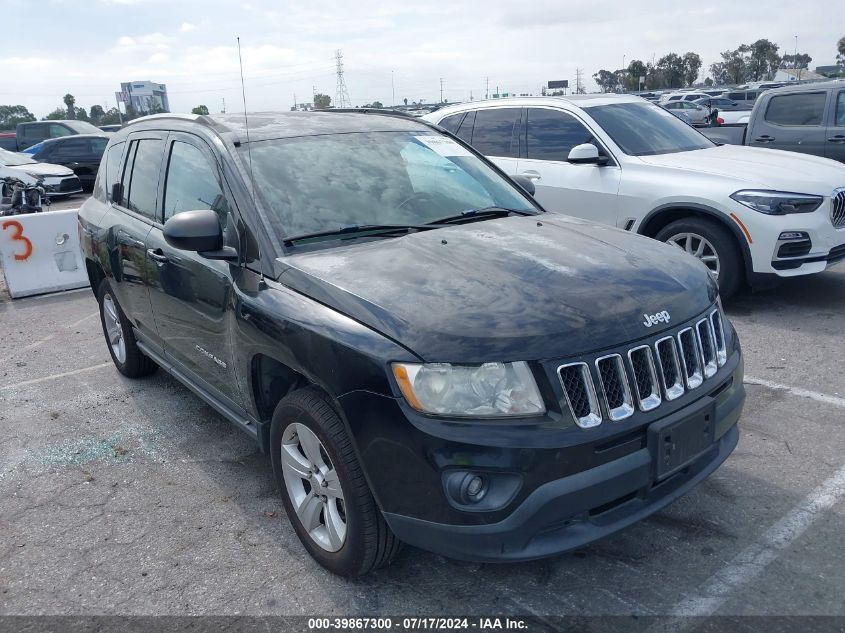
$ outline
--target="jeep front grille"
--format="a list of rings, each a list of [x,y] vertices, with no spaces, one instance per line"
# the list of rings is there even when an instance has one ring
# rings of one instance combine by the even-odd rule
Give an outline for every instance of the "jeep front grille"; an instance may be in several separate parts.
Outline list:
[[[586,362],[574,362],[559,366],[557,370],[565,398],[565,403],[578,425],[583,428],[595,427],[605,419],[615,422],[631,417],[638,408],[642,413],[654,410],[664,402],[677,399],[686,392],[697,388],[714,375],[728,361],[723,320],[720,312],[717,308],[691,326],[684,327],[674,335],[665,336],[649,344],[640,345],[627,350],[624,354],[616,353],[600,356],[593,361],[594,369]]]
[[[845,227],[845,187],[836,192],[832,199],[831,221],[834,227],[839,228]]]

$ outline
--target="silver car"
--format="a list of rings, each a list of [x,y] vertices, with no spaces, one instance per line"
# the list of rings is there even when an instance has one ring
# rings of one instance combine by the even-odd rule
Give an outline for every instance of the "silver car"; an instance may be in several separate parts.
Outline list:
[[[694,103],[686,101],[673,101],[663,105],[663,107],[673,113],[682,112],[687,115],[690,122],[694,125],[701,125],[705,124],[710,113],[709,109],[703,107]]]

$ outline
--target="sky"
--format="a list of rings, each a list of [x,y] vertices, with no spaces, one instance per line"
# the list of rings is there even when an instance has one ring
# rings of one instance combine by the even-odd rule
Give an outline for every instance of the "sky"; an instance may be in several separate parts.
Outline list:
[[[60,105],[63,94],[72,93],[78,106],[113,105],[120,82],[146,80],[167,84],[172,111],[184,112],[201,103],[213,111],[243,112],[236,37],[241,39],[248,111],[288,109],[294,101],[310,101],[314,90],[336,97],[335,50],[342,49],[347,91],[355,107],[377,100],[388,106],[394,100],[437,102],[442,98],[453,101],[483,98],[489,77],[489,92],[537,92],[549,80],[568,79],[573,86],[580,68],[588,91],[597,89],[591,77],[599,68],[616,69],[633,59],[650,60],[671,52],[698,52],[706,68],[719,59],[719,52],[765,37],[780,45],[783,52],[793,52],[797,34],[799,51],[812,55],[812,67],[835,63],[836,43],[845,33],[845,6],[834,0],[804,0],[800,5],[782,0],[703,0],[695,2],[672,0],[533,0],[528,4],[499,0],[422,1],[418,0],[314,0],[307,2],[268,0],[2,0],[4,33],[0,46],[0,76],[4,77],[0,103],[26,105],[39,119]]]

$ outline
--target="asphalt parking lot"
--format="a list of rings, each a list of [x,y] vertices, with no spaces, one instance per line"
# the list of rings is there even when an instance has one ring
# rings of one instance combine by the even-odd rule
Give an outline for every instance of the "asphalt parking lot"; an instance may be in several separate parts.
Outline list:
[[[748,396],[737,450],[713,476],[669,508],[613,537],[557,558],[515,565],[482,565],[454,561],[408,548],[393,566],[356,581],[331,576],[308,557],[288,523],[266,459],[248,439],[163,371],[138,382],[123,378],[113,368],[102,337],[95,300],[89,290],[12,301],[0,294],[0,507],[0,614],[266,614],[374,615],[378,614],[659,615],[845,615],[842,531],[845,508],[845,382],[841,364],[845,323],[845,264],[819,276],[796,280],[761,294],[741,296],[727,306],[745,349]]]

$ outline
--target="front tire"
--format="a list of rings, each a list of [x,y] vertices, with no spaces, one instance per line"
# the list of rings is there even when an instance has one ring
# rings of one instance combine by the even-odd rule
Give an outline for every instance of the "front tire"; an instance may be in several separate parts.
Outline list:
[[[390,531],[372,495],[354,451],[350,437],[329,398],[316,387],[306,387],[292,393],[280,401],[274,413],[271,426],[271,457],[274,472],[288,517],[302,543],[314,559],[331,572],[343,576],[360,576],[390,563],[398,555],[402,544]]]
[[[689,217],[670,223],[658,232],[654,239],[671,244],[697,258],[705,264],[718,284],[721,297],[726,300],[737,291],[744,280],[743,258],[735,239],[726,228],[710,220],[693,217]]]
[[[104,279],[101,283],[98,290],[98,298],[102,328],[111,357],[118,371],[127,377],[136,378],[146,376],[156,371],[157,365],[139,349],[131,325],[119,305],[108,280]]]

